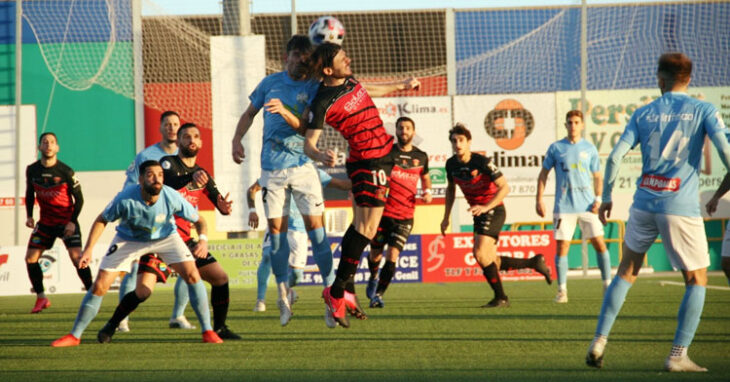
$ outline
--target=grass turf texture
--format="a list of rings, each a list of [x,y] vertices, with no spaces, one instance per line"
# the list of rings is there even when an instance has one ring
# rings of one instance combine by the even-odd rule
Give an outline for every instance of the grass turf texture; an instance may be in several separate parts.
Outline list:
[[[676,274],[650,277],[642,276],[631,290],[607,345],[603,370],[587,368],[583,360],[594,330],[601,301],[601,283],[595,279],[572,279],[569,283],[569,304],[553,304],[555,286],[549,287],[543,282],[514,282],[504,284],[513,306],[497,310],[479,309],[493,294],[484,283],[454,284],[396,284],[387,292],[385,309],[368,309],[369,321],[352,321],[351,329],[325,328],[319,287],[298,288],[300,298],[294,307],[295,315],[287,327],[280,327],[273,288],[269,290],[266,313],[252,313],[255,290],[232,290],[228,326],[244,338],[219,345],[202,344],[199,330],[167,329],[173,299],[171,291],[158,291],[132,315],[130,333],[116,333],[111,344],[97,344],[96,333],[112,314],[118,295],[112,292],[105,298],[99,314],[83,334],[81,347],[52,349],[49,342],[70,332],[82,295],[51,295],[52,307],[36,315],[29,314],[34,297],[0,297],[0,381],[162,381],[350,380],[359,381],[407,380],[593,381],[730,381],[730,291],[708,289],[704,313],[689,356],[710,370],[707,374],[666,373],[662,369],[676,326],[676,313],[685,289],[680,286],[660,286],[659,280],[682,281]],[[725,277],[712,275],[710,285],[727,286]],[[199,327],[190,307],[185,315]],[[358,290],[364,296],[364,286],[358,284]]]

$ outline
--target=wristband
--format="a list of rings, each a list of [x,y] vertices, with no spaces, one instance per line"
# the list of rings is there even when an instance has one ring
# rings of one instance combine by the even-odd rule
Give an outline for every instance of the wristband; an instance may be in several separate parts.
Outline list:
[[[600,204],[602,203],[602,197],[600,196],[595,196],[594,202],[596,202]]]
[[[199,234],[198,237],[199,241],[206,241],[207,243],[208,239],[207,235],[203,234]]]

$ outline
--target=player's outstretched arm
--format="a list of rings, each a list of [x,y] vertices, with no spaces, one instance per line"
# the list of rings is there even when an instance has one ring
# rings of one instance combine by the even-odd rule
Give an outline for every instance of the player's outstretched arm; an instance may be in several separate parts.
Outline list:
[[[417,78],[413,77],[410,77],[405,79],[384,83],[369,83],[363,82],[362,85],[371,97],[379,97],[395,91],[404,90],[419,89],[421,84]]]
[[[100,214],[93,223],[85,246],[78,266],[81,269],[87,268],[92,258],[93,249],[96,244],[101,236],[108,222],[102,217],[102,214]]]
[[[345,191],[348,191],[352,189],[352,184],[351,180],[347,179],[333,178],[330,181],[328,185],[328,187],[329,187]]]
[[[543,198],[544,191],[549,173],[550,170],[543,167],[540,172],[538,178],[537,184],[536,203],[536,212],[540,217],[544,218],[546,214]]]
[[[250,104],[241,116],[237,125],[232,142],[232,155],[234,162],[239,164],[242,163],[245,156],[244,149],[241,141],[247,132],[260,109],[257,108]]]

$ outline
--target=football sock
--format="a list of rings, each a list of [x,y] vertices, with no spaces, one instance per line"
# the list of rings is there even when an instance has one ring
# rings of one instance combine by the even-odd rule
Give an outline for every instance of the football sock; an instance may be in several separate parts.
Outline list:
[[[352,275],[347,281],[345,284],[345,289],[346,291],[351,293],[354,294],[356,293],[355,288],[355,284],[354,275]]]
[[[604,297],[596,329],[596,335],[608,336],[616,318],[625,300],[627,294],[632,285],[632,284],[616,275],[606,291]]]
[[[333,298],[343,298],[346,284],[349,280],[355,274],[363,251],[370,241],[370,239],[361,234],[351,225],[346,232],[342,240],[342,253],[340,262],[336,274],[335,280],[330,291]]]
[[[685,346],[675,345],[673,345],[670,352],[670,356],[677,357],[682,357],[687,355],[687,349],[689,349]]]
[[[187,284],[182,277],[183,276],[178,275],[174,288],[174,303],[171,318],[173,319],[184,315],[185,309],[190,299],[189,297],[188,288]]]
[[[257,300],[265,300],[266,293],[268,281],[269,277],[271,273],[271,259],[270,255],[272,247],[268,246],[263,249],[261,261],[258,267],[257,274]]]
[[[44,293],[43,277],[43,273],[39,263],[35,262],[36,263],[26,263],[28,274],[35,293],[39,294]]]
[[[324,287],[330,286],[334,280],[334,272],[332,251],[323,226],[322,227],[306,232],[311,242],[314,260],[318,267],[323,280]]]
[[[482,267],[484,274],[486,280],[494,292],[495,298],[502,299],[506,299],[507,297],[504,292],[501,281],[496,264],[497,263],[492,262],[491,264],[485,267]]]
[[[611,269],[610,254],[608,250],[607,250],[602,253],[597,254],[597,262],[600,269],[601,273],[602,280],[607,281],[611,279]]]
[[[387,289],[394,275],[395,271],[395,263],[387,259],[381,271],[380,278],[378,282],[377,291],[376,289],[376,294],[383,295]]]
[[[73,326],[71,333],[75,338],[81,338],[83,332],[96,315],[100,307],[103,297],[94,295],[91,291],[88,291],[83,299]]]
[[[288,268],[289,248],[286,231],[278,234],[270,234],[271,242],[271,257],[272,269],[276,279],[276,283],[288,283]]]
[[[201,279],[196,284],[187,284],[191,305],[195,312],[203,332],[212,329],[210,322],[210,311],[207,302],[207,294],[206,289]]]
[[[82,269],[76,268],[77,274],[84,285],[84,286],[87,291],[91,289],[92,283],[92,276],[90,267],[87,267]]]
[[[120,322],[138,307],[139,304],[146,300],[138,297],[134,291],[124,296],[121,301],[117,306],[113,315],[108,323],[114,326],[115,328],[119,326]]]
[[[290,288],[296,286],[301,279],[302,281],[303,275],[303,269],[290,267],[289,270],[289,286]]]
[[[675,345],[686,347],[690,345],[692,341],[699,323],[703,308],[706,292],[706,287],[697,285],[688,285],[679,309],[678,316],[678,324],[673,343]]]
[[[565,286],[567,285],[568,258],[568,256],[563,256],[555,255],[555,262],[556,266],[559,289],[565,290]]]
[[[372,260],[369,256],[367,257],[366,257],[368,264],[368,268],[370,272],[370,280],[373,280],[378,279],[378,274],[380,263],[380,261],[376,261]]]
[[[220,286],[212,286],[211,291],[211,304],[213,309],[214,325],[214,330],[218,330],[224,326],[226,321],[229,305],[229,284],[227,283]]]
[[[532,259],[521,259],[504,256],[500,256],[501,261],[500,264],[500,270],[520,269],[525,268],[532,268]]]
[[[134,261],[131,266],[129,272],[125,275],[120,284],[119,291],[119,302],[121,302],[125,295],[135,290],[136,286],[137,276],[139,266],[138,261]]]

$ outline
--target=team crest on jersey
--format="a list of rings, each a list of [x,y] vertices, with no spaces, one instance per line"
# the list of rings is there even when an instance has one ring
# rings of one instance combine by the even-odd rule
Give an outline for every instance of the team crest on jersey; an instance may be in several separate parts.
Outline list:
[[[478,170],[475,169],[471,171],[470,174],[471,177],[476,177],[478,174]],[[490,163],[491,165],[491,162]]]
[[[579,155],[580,158],[583,159],[587,159],[589,156],[588,152],[584,151],[581,151]]]
[[[53,177],[53,183],[60,183],[61,181],[61,177]]]
[[[155,221],[157,223],[162,223],[166,221],[166,215],[164,214],[158,214],[157,216],[156,214]]]
[[[169,170],[171,168],[171,164],[170,161],[166,160],[161,163],[161,167],[166,170]]]
[[[415,167],[419,166],[420,161],[418,160],[420,159],[413,159],[413,164]]]
[[[297,93],[296,99],[298,103],[307,103],[308,99],[309,98],[307,93],[303,92],[298,94]]]

